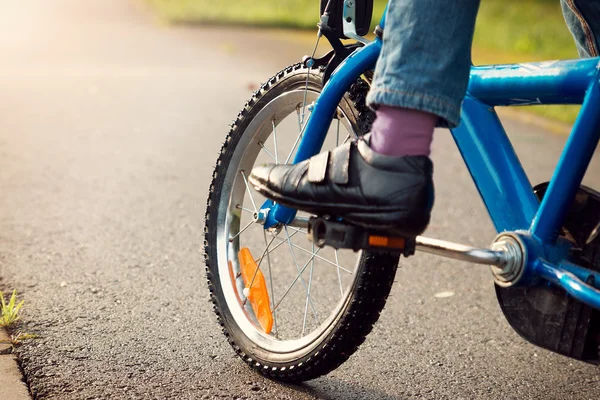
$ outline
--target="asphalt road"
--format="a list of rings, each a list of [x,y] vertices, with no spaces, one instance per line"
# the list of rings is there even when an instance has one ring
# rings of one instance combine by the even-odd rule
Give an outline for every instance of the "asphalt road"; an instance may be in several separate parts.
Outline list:
[[[23,346],[18,353],[33,396],[40,399],[202,398],[353,399],[596,399],[600,393],[600,375],[597,368],[532,347],[510,329],[497,305],[488,270],[421,254],[402,262],[391,297],[379,323],[357,354],[332,374],[299,386],[280,385],[257,376],[235,357],[218,328],[209,303],[201,253],[203,216],[211,171],[228,125],[257,85],[285,65],[299,60],[311,46],[288,34],[220,28],[167,27],[155,21],[140,3],[120,0],[24,0],[2,4],[0,44],[0,288],[17,288],[25,299],[25,329],[42,337]],[[434,143],[437,201],[429,236],[484,246],[495,236],[491,224],[448,132],[438,131]],[[533,183],[548,180],[565,139],[509,120],[506,125]],[[594,161],[585,183],[600,189],[599,160]],[[455,295],[437,299],[433,294],[451,290]]]

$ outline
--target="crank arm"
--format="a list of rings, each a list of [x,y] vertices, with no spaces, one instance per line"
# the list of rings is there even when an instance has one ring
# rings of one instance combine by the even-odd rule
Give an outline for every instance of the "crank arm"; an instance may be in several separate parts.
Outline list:
[[[369,251],[398,253],[407,257],[413,255],[416,250],[472,263],[488,265],[492,267],[492,272],[498,284],[507,286],[515,282],[522,276],[526,257],[525,247],[518,237],[507,233],[498,236],[490,249],[472,247],[446,241],[428,238],[420,236],[414,237],[405,237],[397,235],[391,235],[384,231],[374,231],[344,222],[321,217],[311,217],[308,222],[308,238],[319,247],[329,246],[339,249],[365,250]]]

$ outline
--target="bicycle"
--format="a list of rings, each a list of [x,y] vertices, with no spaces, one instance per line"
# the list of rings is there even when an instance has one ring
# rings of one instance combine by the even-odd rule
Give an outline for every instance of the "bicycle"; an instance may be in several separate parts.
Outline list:
[[[205,253],[207,277],[215,312],[229,342],[245,363],[269,378],[285,381],[304,381],[326,374],[341,365],[363,342],[383,308],[392,285],[399,258],[423,251],[474,263],[490,265],[499,304],[511,327],[533,344],[576,359],[599,364],[600,329],[600,193],[580,184],[600,138],[600,113],[595,112],[600,101],[600,58],[508,65],[473,67],[462,111],[461,124],[451,132],[498,233],[490,248],[476,248],[424,237],[394,237],[385,232],[372,232],[329,217],[307,215],[260,197],[246,179],[254,164],[265,162],[300,162],[326,149],[368,133],[374,114],[364,104],[375,63],[381,50],[385,10],[372,41],[363,39],[371,19],[372,1],[321,1],[322,16],[315,50],[300,63],[284,68],[255,92],[233,124],[217,161],[207,205],[205,231]],[[532,187],[493,107],[525,104],[583,104],[551,181]],[[328,40],[334,50],[319,59],[314,57],[321,36]],[[354,39],[356,43],[342,44],[342,37]],[[283,136],[284,129],[293,129],[293,135]],[[297,242],[305,233],[310,241]]]

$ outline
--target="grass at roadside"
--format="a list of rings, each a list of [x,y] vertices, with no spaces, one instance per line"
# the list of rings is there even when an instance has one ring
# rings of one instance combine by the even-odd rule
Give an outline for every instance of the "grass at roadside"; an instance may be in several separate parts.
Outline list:
[[[474,64],[509,63],[574,58],[578,56],[571,36],[566,26],[557,0],[483,0],[481,4],[476,27],[473,54]],[[286,28],[314,29],[318,20],[318,11],[319,3],[315,0],[238,0],[234,2],[227,2],[204,0],[146,0],[155,8],[161,18],[172,23],[217,23]],[[535,107],[523,107],[524,110],[564,122],[574,122],[579,106],[537,106]],[[381,15],[386,4],[386,0],[375,0],[375,7],[373,15],[377,18]]]
[[[233,2],[202,0],[145,0],[153,6],[164,20],[174,23],[219,23],[269,27],[308,29],[316,29],[316,25],[319,19],[319,2],[315,0],[239,0]],[[385,6],[385,2],[376,0],[374,15],[381,15]]]
[[[20,331],[16,331],[16,329],[19,325],[20,316],[19,314],[21,309],[24,304],[24,300],[17,301],[17,292],[15,289],[7,301],[3,292],[0,290],[0,329],[6,328],[10,334],[9,338],[4,340],[0,340],[0,344],[4,343],[10,345],[9,349],[4,349],[1,354],[10,353],[17,347],[21,345],[24,341],[38,338],[38,335]]]
[[[318,3],[313,0],[238,0],[233,2],[202,0],[148,0],[148,2],[156,8],[161,16],[170,22],[179,23],[228,23],[257,26],[264,26],[307,29],[314,28],[318,19]]]
[[[2,291],[0,291],[0,328],[5,327],[9,327],[15,324],[19,319],[19,312],[24,303],[24,301],[17,302],[17,293],[15,289],[7,302]]]

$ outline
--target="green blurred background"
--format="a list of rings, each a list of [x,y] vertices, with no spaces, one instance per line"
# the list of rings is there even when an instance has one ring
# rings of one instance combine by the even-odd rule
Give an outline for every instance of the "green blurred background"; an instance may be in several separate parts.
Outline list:
[[[577,54],[573,40],[566,26],[561,12],[559,0],[482,0],[478,16],[473,47],[473,60],[475,64],[514,63],[518,62],[576,58]],[[169,23],[204,24],[211,23],[308,30],[314,30],[319,18],[318,11],[320,3],[316,0],[238,0],[234,1],[212,0],[146,0],[152,5],[161,19]],[[535,107],[520,107],[521,110],[564,122],[572,123],[578,112],[579,106],[537,106]],[[386,3],[386,0],[375,0],[373,26],[377,23]]]

